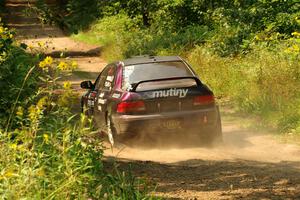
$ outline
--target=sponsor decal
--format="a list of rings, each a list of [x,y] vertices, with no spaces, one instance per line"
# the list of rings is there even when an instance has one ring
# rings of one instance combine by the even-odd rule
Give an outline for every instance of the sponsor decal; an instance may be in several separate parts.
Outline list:
[[[111,86],[111,82],[107,81],[105,81],[105,87],[110,87]]]
[[[105,93],[103,92],[99,94],[99,98],[103,98]]]
[[[106,102],[106,100],[104,99],[98,99],[98,104],[105,104]]]
[[[112,82],[114,78],[113,76],[107,76],[106,80]]]
[[[121,94],[115,93],[112,95],[112,98],[118,98],[116,99],[120,98]]]
[[[177,97],[182,98],[186,97],[188,90],[189,89],[181,89],[174,88],[166,90],[161,90],[152,92],[152,97],[155,98],[168,97],[179,96]]]
[[[124,69],[123,75],[124,81],[123,89],[125,89],[125,90],[129,91],[133,88],[132,87],[130,83],[130,77],[134,71],[135,70],[135,66],[133,65],[129,66],[126,66]]]
[[[94,105],[94,101],[92,100],[88,100],[87,103],[87,105],[93,107]]]

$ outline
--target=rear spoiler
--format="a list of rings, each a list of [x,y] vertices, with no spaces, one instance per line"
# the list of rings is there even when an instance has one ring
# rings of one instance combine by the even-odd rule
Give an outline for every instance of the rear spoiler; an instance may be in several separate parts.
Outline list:
[[[174,77],[168,78],[154,79],[141,81],[136,83],[132,83],[131,86],[132,87],[130,91],[133,92],[135,92],[138,86],[143,83],[152,82],[166,81],[171,80],[176,80],[187,79],[191,79],[195,80],[196,84],[197,82],[197,86],[198,86],[202,85],[201,81],[196,77],[192,76],[186,77],[187,76],[183,77]]]

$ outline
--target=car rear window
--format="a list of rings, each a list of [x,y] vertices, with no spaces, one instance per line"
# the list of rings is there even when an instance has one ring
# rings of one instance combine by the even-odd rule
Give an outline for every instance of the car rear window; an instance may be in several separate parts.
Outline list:
[[[123,74],[123,83],[122,88],[126,90],[128,90],[131,86],[131,84],[140,82],[141,81],[156,79],[168,78],[173,77],[180,77],[193,76],[192,72],[191,71],[185,64],[185,63],[179,61],[175,61],[173,62],[165,62],[151,63],[143,64],[129,65],[124,67]]]

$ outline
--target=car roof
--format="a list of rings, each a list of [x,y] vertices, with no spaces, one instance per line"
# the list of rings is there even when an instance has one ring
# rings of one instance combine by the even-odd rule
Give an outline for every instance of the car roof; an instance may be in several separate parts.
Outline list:
[[[182,61],[182,59],[178,56],[137,56],[124,60],[123,62],[125,66],[139,64],[155,63],[160,62],[170,62]]]

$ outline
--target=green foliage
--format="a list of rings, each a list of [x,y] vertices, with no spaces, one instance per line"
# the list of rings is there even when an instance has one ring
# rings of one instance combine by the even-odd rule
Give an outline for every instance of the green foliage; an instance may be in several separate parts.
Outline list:
[[[5,6],[5,0],[4,0],[0,2],[0,17],[1,15],[1,14],[5,12],[6,11]]]
[[[117,171],[113,176],[104,170],[102,159],[103,149],[102,144],[97,133],[92,128],[92,120],[83,115],[78,116],[72,113],[72,102],[78,101],[78,95],[72,90],[70,82],[65,82],[61,85],[57,83],[61,76],[68,74],[76,67],[76,62],[58,61],[48,56],[37,63],[38,59],[26,53],[15,44],[12,33],[0,25],[1,64],[0,81],[2,90],[0,95],[1,103],[1,114],[0,118],[3,122],[0,128],[0,196],[4,199],[154,199],[149,193],[151,188],[140,179],[134,177],[130,174],[122,173]],[[58,89],[63,93],[57,94]]]
[[[0,162],[0,194],[3,198],[12,199],[19,199],[25,197],[31,199],[86,199],[90,198],[95,199],[153,199],[151,196],[147,197],[148,191],[148,187],[138,179],[120,172],[116,175],[111,175],[104,171],[102,160],[102,150],[103,148],[90,129],[87,125],[91,123],[82,115],[79,121],[70,113],[69,109],[58,106],[53,106],[53,102],[49,102],[50,97],[44,95],[35,105],[22,113],[18,113],[18,121],[22,126],[11,132],[0,132],[0,141],[2,144],[0,148],[1,157]]]
[[[295,132],[299,133],[299,124],[300,120],[298,103],[300,99],[300,79],[299,50],[291,51],[290,46],[296,45],[289,42],[276,46],[277,48],[270,51],[264,47],[256,46],[251,54],[234,58],[223,58],[212,54],[203,47],[200,46],[196,48],[189,54],[188,59],[200,75],[200,77],[212,87],[218,96],[224,99],[229,99],[241,110],[250,114],[255,114],[262,117],[263,123],[267,122],[279,128],[280,132]],[[300,45],[298,39],[296,39],[297,43],[298,48]]]
[[[161,1],[155,0],[136,0],[122,1],[118,0],[106,1],[88,0],[90,1],[81,1],[77,0],[63,1],[60,4],[53,8],[46,5],[43,0],[39,0],[37,4],[42,16],[75,33],[79,30],[83,30],[88,27],[98,17],[114,16],[119,14],[126,15],[130,18],[140,22],[137,25],[141,28],[145,28],[149,27],[158,32],[174,33],[183,32],[193,26],[199,27],[207,27],[215,33],[210,41],[215,52],[222,56],[235,55],[239,53],[249,51],[249,46],[246,41],[252,40],[257,33],[263,34],[268,37],[271,35],[278,33],[281,38],[290,38],[292,32],[300,29],[298,18],[300,14],[300,6],[297,0],[274,0],[270,1],[254,0],[241,1],[223,0],[214,1],[206,0],[165,0]],[[198,40],[196,37],[195,44]]]
[[[140,29],[138,28],[139,20],[135,19],[132,19],[127,16],[123,14],[118,14],[120,15],[111,16],[104,18],[100,20],[91,27],[91,31],[87,32],[84,34],[75,35],[74,38],[94,44],[100,44],[104,46],[104,50],[102,55],[109,61],[116,59],[120,59],[124,57],[123,53],[127,50],[127,45],[132,39],[135,35],[139,33]]]
[[[133,0],[127,1],[121,1],[116,0],[101,2],[101,18],[96,24],[92,26],[92,32],[97,33],[108,33],[104,36],[109,36],[108,29],[104,28],[106,24],[117,29],[109,32],[117,34],[120,29],[120,38],[124,39],[125,46],[130,42],[127,38],[131,37],[135,38],[134,44],[129,44],[129,50],[123,55],[128,56],[134,54],[152,54],[165,50],[162,49],[174,49],[174,44],[176,44],[176,49],[182,49],[187,46],[192,47],[204,42],[208,44],[211,50],[221,56],[235,56],[241,53],[245,54],[251,51],[251,44],[257,35],[265,40],[284,39],[291,38],[291,34],[295,31],[300,30],[300,5],[293,0],[289,1],[282,0],[270,1],[248,0],[250,1],[216,1],[212,2],[207,0],[182,0],[172,1],[168,0],[160,1],[152,0],[146,2]],[[131,27],[135,25],[134,31],[132,28],[126,28],[127,33],[124,34],[124,18],[132,24]],[[103,27],[103,32],[94,26]],[[107,23],[109,20],[112,24]],[[177,46],[184,46],[180,48]]]
[[[52,5],[47,4],[45,0],[38,0],[34,9],[39,15],[43,22],[48,23],[54,23],[59,26],[59,27],[72,33],[76,33],[80,30],[83,30],[89,27],[89,26],[100,14],[100,5],[99,1],[93,0],[87,0],[83,1],[75,0],[61,1],[56,4]]]
[[[22,91],[19,98],[18,103],[25,101],[25,97],[29,96],[31,94],[36,90],[37,76],[33,75],[27,80],[23,88],[21,88],[25,77],[30,68],[35,65],[38,59],[33,57],[25,52],[21,47],[17,47],[13,45],[13,32],[4,27],[0,23],[0,63],[1,67],[0,76],[0,87],[3,88],[0,92],[0,127],[4,126],[8,119],[8,117],[12,110],[12,102],[14,102],[17,97],[21,89]]]
[[[66,11],[66,13],[63,17],[63,21],[65,26],[73,32],[87,28],[89,24],[95,20],[98,15],[99,17],[99,5],[98,1],[90,0],[81,1],[75,0],[69,0],[65,7],[63,7]]]

